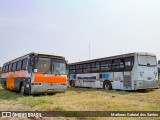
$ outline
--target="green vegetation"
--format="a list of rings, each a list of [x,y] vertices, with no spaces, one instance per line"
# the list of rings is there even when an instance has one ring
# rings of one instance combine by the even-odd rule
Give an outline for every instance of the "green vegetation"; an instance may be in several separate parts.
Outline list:
[[[46,95],[40,96],[22,96],[19,94],[11,91],[5,90],[1,87],[0,88],[0,109],[3,110],[9,111],[10,110],[28,111],[32,110],[45,111],[159,111],[160,109],[160,99],[159,101],[160,95],[160,89],[141,91],[134,92],[122,91],[110,90],[112,91],[106,91],[102,89],[97,89],[75,88],[70,88],[64,93],[59,93],[54,95],[44,96]]]

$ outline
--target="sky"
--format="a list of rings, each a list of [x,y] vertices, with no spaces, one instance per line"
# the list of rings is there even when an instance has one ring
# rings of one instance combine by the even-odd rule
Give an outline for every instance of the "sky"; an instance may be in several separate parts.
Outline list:
[[[6,62],[31,52],[45,52],[65,56],[66,60],[70,63],[81,61],[88,60],[90,56],[90,59],[94,59],[104,57],[117,55],[134,52],[150,52],[156,54],[159,61],[160,57],[160,6],[160,0],[0,0],[0,67]],[[90,55],[89,53],[89,43],[90,45]]]

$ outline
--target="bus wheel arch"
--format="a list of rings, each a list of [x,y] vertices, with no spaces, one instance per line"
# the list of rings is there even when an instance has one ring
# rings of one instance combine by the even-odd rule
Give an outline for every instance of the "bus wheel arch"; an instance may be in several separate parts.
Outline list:
[[[70,81],[70,86],[73,87],[75,87],[75,81],[73,80]]]
[[[112,89],[112,85],[110,81],[109,80],[105,80],[103,83],[103,88],[106,90],[111,90]]]

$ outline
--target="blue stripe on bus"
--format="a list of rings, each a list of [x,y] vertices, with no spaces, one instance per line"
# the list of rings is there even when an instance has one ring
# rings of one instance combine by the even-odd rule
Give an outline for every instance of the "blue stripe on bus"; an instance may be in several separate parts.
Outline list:
[[[76,77],[76,75],[75,74],[71,74],[70,77],[70,79],[75,79]]]
[[[108,78],[110,78],[110,74],[106,73],[102,73],[101,75],[100,73],[100,78],[110,79]]]
[[[76,79],[81,80],[96,80],[96,76],[86,77],[82,77],[80,76]]]

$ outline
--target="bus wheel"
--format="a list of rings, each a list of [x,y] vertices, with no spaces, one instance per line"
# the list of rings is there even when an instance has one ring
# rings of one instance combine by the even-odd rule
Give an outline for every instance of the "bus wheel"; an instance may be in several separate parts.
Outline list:
[[[104,89],[107,90],[111,90],[112,88],[111,82],[107,81],[105,82],[104,83]]]
[[[24,84],[22,82],[20,89],[20,93],[21,95],[25,95],[24,90]]]
[[[72,80],[70,84],[72,86],[70,87],[75,87],[75,81]]]

